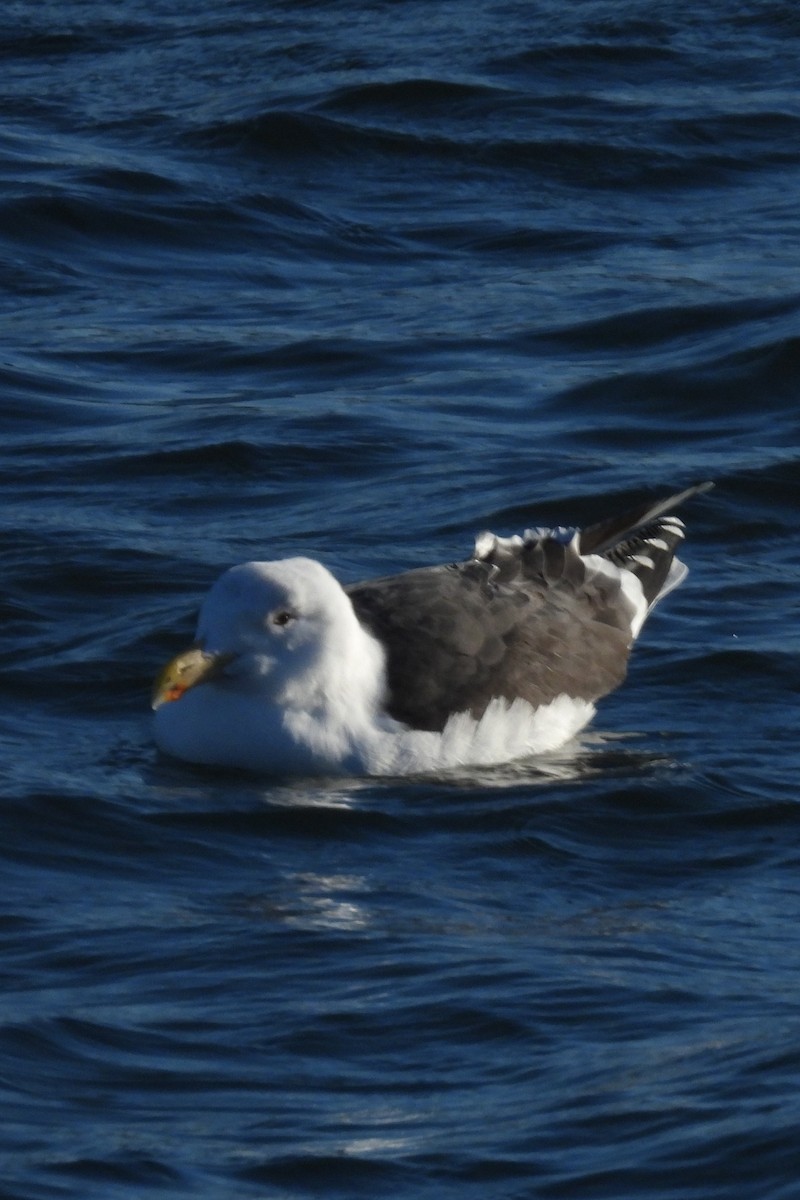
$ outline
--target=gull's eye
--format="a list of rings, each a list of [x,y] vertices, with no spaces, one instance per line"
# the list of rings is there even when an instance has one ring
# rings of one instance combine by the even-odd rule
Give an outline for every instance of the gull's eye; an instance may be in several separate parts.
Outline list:
[[[288,625],[294,618],[294,614],[287,610],[280,610],[271,615],[271,623],[280,627]]]

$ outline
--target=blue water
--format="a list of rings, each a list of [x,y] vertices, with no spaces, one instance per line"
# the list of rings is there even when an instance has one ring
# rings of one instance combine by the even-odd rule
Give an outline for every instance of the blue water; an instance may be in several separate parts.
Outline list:
[[[662,4],[451,0],[155,3],[63,0],[58,4],[7,3],[0,18],[0,656],[0,755],[0,1195],[3,1200],[402,1198],[430,1200],[790,1200],[800,1173],[800,922],[798,766],[800,315],[800,17],[789,0]],[[576,754],[435,781],[279,781],[192,769],[157,756],[148,726],[149,681],[166,658],[185,645],[200,598],[220,570],[240,560],[311,553],[348,581],[466,555],[476,530],[586,520],[706,477],[718,487],[686,508],[690,577],[647,624],[625,687],[607,699]]]

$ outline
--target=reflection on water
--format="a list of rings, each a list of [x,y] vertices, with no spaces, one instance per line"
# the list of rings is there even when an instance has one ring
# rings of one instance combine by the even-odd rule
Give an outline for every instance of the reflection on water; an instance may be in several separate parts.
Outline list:
[[[363,931],[371,925],[371,918],[365,900],[357,900],[358,896],[366,897],[372,892],[366,880],[359,875],[337,874],[325,875],[308,872],[288,874],[271,894],[257,894],[238,899],[233,907],[238,911],[297,929],[316,930]]]
[[[295,909],[286,908],[285,918],[289,924],[308,927],[354,931],[366,929],[370,922],[370,917],[364,904],[356,901],[354,896],[360,893],[367,895],[370,889],[363,877],[348,875],[317,875],[310,872],[293,876],[289,882],[295,885]]]

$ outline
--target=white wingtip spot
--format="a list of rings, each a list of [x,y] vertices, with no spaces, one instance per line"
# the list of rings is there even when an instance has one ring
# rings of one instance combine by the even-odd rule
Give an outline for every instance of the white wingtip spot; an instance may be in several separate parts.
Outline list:
[[[664,531],[684,539],[685,535],[684,530],[685,526],[681,519],[676,517],[666,517],[662,519],[661,524]]]

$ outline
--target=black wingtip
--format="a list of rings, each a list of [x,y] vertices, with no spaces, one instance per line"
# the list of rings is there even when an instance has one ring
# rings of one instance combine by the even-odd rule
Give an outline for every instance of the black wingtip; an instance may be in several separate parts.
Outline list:
[[[707,480],[691,486],[682,493],[681,493],[674,499],[679,503],[696,495],[704,494],[711,490],[715,487],[715,481]]]
[[[667,514],[693,497],[707,492],[714,487],[713,481],[704,481],[655,502],[649,502],[616,516],[586,527],[581,531],[580,538],[581,553],[605,554],[619,542],[627,538],[638,529]]]

